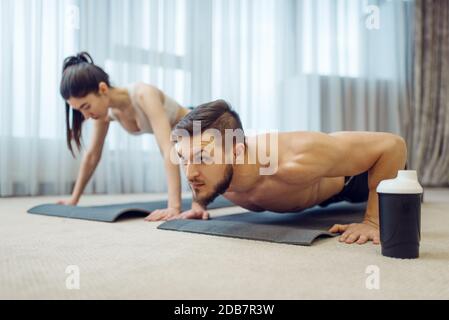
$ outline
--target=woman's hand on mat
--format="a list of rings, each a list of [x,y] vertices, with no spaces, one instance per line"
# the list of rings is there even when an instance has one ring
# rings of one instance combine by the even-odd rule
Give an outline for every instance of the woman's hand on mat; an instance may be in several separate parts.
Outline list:
[[[79,201],[77,201],[70,199],[68,200],[61,200],[56,203],[60,205],[72,206],[76,206],[78,202]]]
[[[328,232],[335,233],[342,233],[342,234],[339,240],[340,242],[344,242],[348,244],[356,243],[361,245],[371,241],[375,244],[380,244],[380,236],[378,227],[369,222],[365,222],[361,223],[356,223],[348,225],[341,225],[337,224],[332,227]]]
[[[209,218],[209,213],[204,209],[197,209],[199,208],[194,209],[192,208],[191,210],[184,212],[180,215],[172,218],[168,220],[187,219],[191,219],[208,220]]]
[[[151,222],[162,221],[166,221],[170,219],[180,215],[181,211],[179,209],[173,208],[167,208],[165,209],[161,209],[153,211],[146,219],[145,217],[145,221]]]

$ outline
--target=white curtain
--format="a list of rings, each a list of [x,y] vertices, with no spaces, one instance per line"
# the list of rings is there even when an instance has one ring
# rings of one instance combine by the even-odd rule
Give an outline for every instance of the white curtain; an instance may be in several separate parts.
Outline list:
[[[75,42],[70,26],[65,23],[64,15],[69,11],[72,1],[57,1],[1,0],[0,5],[0,41],[1,45],[0,56],[0,196],[69,193],[77,165],[68,154],[64,145],[64,113],[58,90],[60,70],[63,58],[73,49]]]
[[[296,130],[311,130],[328,132],[344,130],[355,130],[384,131],[402,134],[402,113],[409,100],[409,88],[411,53],[411,42],[413,1],[317,0],[247,0],[215,0],[213,10],[213,98],[229,98],[241,112],[244,122],[248,128],[278,129],[283,131]]]
[[[79,161],[72,159],[65,145],[64,105],[58,91],[62,60],[66,56],[81,50],[90,52],[96,63],[105,68],[112,78],[113,85],[121,86],[138,80],[154,84],[185,106],[195,105],[219,98],[227,99],[240,114],[247,130],[312,130],[329,132],[340,130],[363,130],[401,132],[401,110],[408,101],[407,76],[410,56],[409,35],[412,28],[410,14],[413,3],[409,1],[317,0],[20,0],[0,0],[0,196],[50,194],[69,194],[76,177]],[[161,192],[166,190],[166,181],[161,158],[153,136],[132,137],[114,123],[107,138],[102,161],[86,191],[92,193]],[[90,124],[85,127],[84,142],[89,143]]]

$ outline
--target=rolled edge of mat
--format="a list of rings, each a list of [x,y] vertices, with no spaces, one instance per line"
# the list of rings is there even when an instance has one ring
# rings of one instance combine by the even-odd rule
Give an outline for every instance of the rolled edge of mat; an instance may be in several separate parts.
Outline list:
[[[31,208],[27,210],[27,213],[33,213],[44,214],[44,212],[40,211],[40,209],[49,207],[49,206],[53,207],[54,206],[61,206],[63,205],[53,204],[43,204]],[[68,207],[72,207],[74,208],[76,206],[66,206]]]
[[[223,231],[213,231],[214,226],[206,226],[210,220],[173,220],[160,224],[157,229],[162,230],[184,232],[198,234],[221,237],[250,240],[284,244],[310,246],[319,238],[325,237],[334,237],[338,235],[324,230],[315,229],[293,228],[285,228],[285,234],[279,237],[265,238],[259,235],[251,234],[253,235],[245,235],[237,231],[240,231],[251,224],[235,222],[228,226],[235,229],[235,233]],[[303,238],[302,240],[294,239],[291,234],[301,232]],[[201,226],[201,228],[193,230],[190,225]],[[258,229],[259,225],[250,225]]]
[[[32,208],[27,211],[28,214],[39,215],[50,217],[55,217],[69,219],[86,220],[88,221],[105,222],[109,223],[114,222],[115,215],[109,217],[105,217],[100,215],[93,218],[91,214],[82,214],[78,211],[79,207],[75,206],[66,206],[55,204],[47,204],[43,205],[40,205]],[[62,208],[68,211],[63,213],[55,212],[56,208]],[[48,208],[53,209],[49,211]]]

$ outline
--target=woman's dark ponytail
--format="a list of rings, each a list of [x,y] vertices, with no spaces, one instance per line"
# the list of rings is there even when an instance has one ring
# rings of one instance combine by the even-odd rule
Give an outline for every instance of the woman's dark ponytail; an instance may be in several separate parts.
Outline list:
[[[64,60],[63,65],[63,73],[68,67],[82,63],[85,63],[94,64],[92,57],[86,52],[81,52],[77,54],[78,55],[68,57]]]
[[[63,61],[63,71],[60,88],[61,95],[66,102],[65,106],[66,110],[66,137],[68,147],[74,157],[72,142],[74,140],[78,150],[81,150],[82,125],[85,119],[80,111],[71,109],[67,102],[71,97],[82,98],[91,93],[98,93],[99,83],[104,82],[111,88],[108,74],[101,68],[95,65],[91,56],[86,52],[81,52],[76,55],[68,57]],[[72,118],[70,124],[70,110]]]

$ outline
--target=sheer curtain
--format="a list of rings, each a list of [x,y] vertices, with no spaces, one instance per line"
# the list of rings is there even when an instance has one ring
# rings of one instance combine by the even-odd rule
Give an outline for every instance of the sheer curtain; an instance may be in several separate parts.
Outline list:
[[[401,116],[409,102],[409,98],[413,1],[317,0],[264,0],[260,1],[218,0],[214,2],[213,13],[213,97],[224,97],[232,101],[241,112],[245,124],[251,128],[287,130],[311,130],[328,132],[344,130],[355,130],[384,131],[403,134],[405,117]]]
[[[59,77],[62,59],[77,46],[70,20],[63,18],[69,15],[74,2],[50,0],[44,1],[14,0],[1,0],[0,5],[0,41],[1,45],[0,56],[0,196],[69,193],[76,165],[67,152],[64,143],[64,113],[58,91]]]
[[[314,130],[327,132],[341,130],[377,130],[401,133],[401,110],[408,101],[409,32],[411,28],[410,8],[413,2],[399,1],[320,0],[1,0],[0,42],[2,46],[0,60],[0,196],[50,194],[69,194],[80,162],[72,159],[65,145],[63,100],[57,94],[63,57],[81,50],[89,51],[96,62],[109,72],[114,86],[120,86],[137,81],[152,83],[184,105],[195,105],[219,98],[227,99],[240,113],[246,130]],[[114,123],[107,139],[102,161],[86,191],[92,193],[159,192],[167,190],[162,161],[153,136],[131,137]],[[85,144],[89,144],[90,124],[85,127]]]

